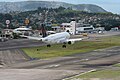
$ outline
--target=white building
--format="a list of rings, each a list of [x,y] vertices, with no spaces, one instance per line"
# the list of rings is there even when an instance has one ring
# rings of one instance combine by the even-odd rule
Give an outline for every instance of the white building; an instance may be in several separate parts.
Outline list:
[[[52,31],[59,32],[61,32],[61,27],[59,26],[54,26],[53,28],[52,26]]]
[[[76,33],[89,32],[91,32],[95,30],[96,29],[92,26],[94,25],[86,24],[81,24],[77,23]]]
[[[79,33],[86,32],[91,32],[95,29],[94,28],[92,25],[88,24],[76,23],[76,21],[72,21],[69,23],[62,23],[61,25],[64,29],[64,31],[68,31],[72,34],[74,35]]]
[[[64,31],[69,31],[69,33],[71,33],[73,35],[77,34],[76,33],[76,21],[74,20],[69,23],[62,23],[61,26],[62,26]]]

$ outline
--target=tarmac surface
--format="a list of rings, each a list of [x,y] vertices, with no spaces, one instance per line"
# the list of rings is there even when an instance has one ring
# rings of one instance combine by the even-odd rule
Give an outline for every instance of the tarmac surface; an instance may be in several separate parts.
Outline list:
[[[95,70],[108,69],[114,69],[113,67],[109,67],[112,65],[120,62],[120,46],[118,46],[114,47],[105,49],[96,50],[88,53],[80,54],[71,56],[63,57],[48,59],[44,59],[28,61],[24,62],[9,64],[8,66],[4,66],[3,69],[1,67],[0,71],[1,75],[0,76],[0,80],[7,80],[9,78],[10,78],[9,80],[18,80],[22,79],[27,80],[60,80],[65,78],[68,77],[75,75],[92,70],[97,69]],[[2,77],[5,76],[6,76],[7,74],[7,77]]]
[[[50,70],[44,69],[46,70],[42,69],[1,69],[0,72],[1,76],[0,74],[0,80],[60,80],[62,78],[68,77],[68,76],[73,74],[73,75],[77,73],[75,71],[61,70]]]
[[[0,69],[0,80],[38,80],[59,80],[72,76],[82,73],[92,70],[110,69],[110,70],[114,69],[118,69],[111,66],[112,65],[118,63],[120,63],[120,46],[117,46],[109,48],[104,49],[94,50],[94,51],[82,54],[78,54],[64,57],[61,57],[49,59],[32,60],[23,52],[22,52],[20,48],[25,47],[42,46],[47,44],[42,43],[42,42],[30,40],[25,39],[21,39],[19,40],[12,40],[4,42],[0,42]],[[97,36],[98,35],[93,34],[88,37],[92,37],[90,39],[93,37],[102,37],[102,36],[102,34]],[[120,33],[118,33],[118,32],[114,34],[112,32],[112,35],[119,35]],[[104,36],[110,36],[110,34],[106,33],[106,35],[103,35]],[[120,70],[119,68],[118,70]]]
[[[38,41],[26,39],[11,39],[13,40],[9,40],[4,42],[0,42],[0,50],[5,50],[16,49],[28,47],[34,47],[41,46],[45,45],[45,43]]]
[[[62,69],[75,70],[80,70],[85,68],[89,69],[88,68],[92,69],[93,68],[102,67],[112,65],[120,62],[120,47],[116,47],[118,46],[112,48],[106,49],[102,49],[93,51],[88,53],[78,54],[70,56],[55,58],[50,59],[46,59],[34,60],[20,63],[11,65],[10,64],[8,68],[19,69],[34,69],[32,68],[39,69],[54,69],[58,70]]]

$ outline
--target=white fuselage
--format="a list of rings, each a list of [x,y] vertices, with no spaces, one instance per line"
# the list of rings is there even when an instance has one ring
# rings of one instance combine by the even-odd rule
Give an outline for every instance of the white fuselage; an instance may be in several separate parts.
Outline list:
[[[46,37],[41,39],[42,41],[48,44],[61,43],[63,43],[67,41],[67,39],[71,38],[70,37],[70,34],[67,32],[62,32],[60,33],[52,34]]]

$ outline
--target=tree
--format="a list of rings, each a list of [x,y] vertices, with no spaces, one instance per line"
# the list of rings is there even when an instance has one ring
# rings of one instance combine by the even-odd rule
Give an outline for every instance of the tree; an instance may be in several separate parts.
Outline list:
[[[8,14],[5,14],[5,20],[12,20],[12,15]]]
[[[105,30],[108,31],[112,30],[111,29],[111,26],[105,26]]]

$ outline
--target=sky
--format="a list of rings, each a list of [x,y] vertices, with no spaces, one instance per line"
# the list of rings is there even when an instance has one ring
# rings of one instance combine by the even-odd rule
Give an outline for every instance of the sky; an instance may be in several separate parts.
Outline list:
[[[120,0],[0,0],[0,2],[11,2],[24,1],[57,1],[69,3],[74,4],[93,4],[97,5],[101,7],[109,12],[115,13],[116,14],[120,14]]]

